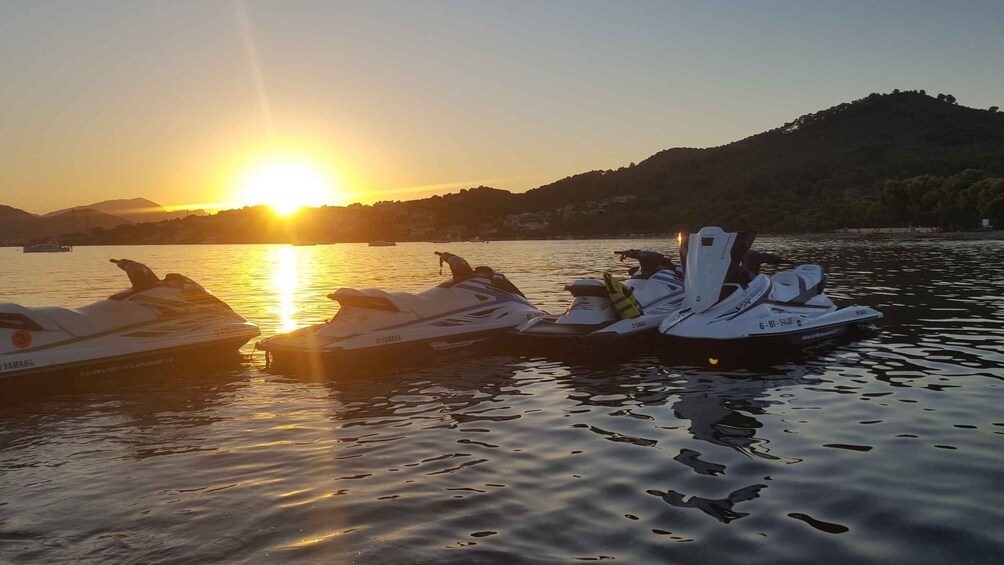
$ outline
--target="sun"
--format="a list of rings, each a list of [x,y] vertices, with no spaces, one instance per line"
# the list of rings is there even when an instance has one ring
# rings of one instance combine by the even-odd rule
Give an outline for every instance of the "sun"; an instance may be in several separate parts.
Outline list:
[[[278,215],[289,216],[304,207],[313,207],[332,204],[335,196],[335,190],[332,183],[322,169],[309,161],[285,157],[276,157],[260,163],[251,168],[240,182],[243,205],[269,205]]]

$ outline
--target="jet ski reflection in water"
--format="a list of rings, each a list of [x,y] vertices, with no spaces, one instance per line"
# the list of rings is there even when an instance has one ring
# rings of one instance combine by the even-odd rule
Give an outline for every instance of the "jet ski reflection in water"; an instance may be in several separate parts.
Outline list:
[[[205,362],[217,361],[227,354],[234,355],[241,346],[260,333],[258,329],[201,286],[185,276],[171,272],[161,280],[144,264],[126,259],[112,261],[128,274],[132,287],[108,298],[80,308],[44,307],[29,308],[14,304],[0,304],[0,377],[25,375],[40,376],[55,374],[91,376],[158,367],[183,360]]]
[[[360,290],[342,288],[327,296],[342,306],[330,321],[261,340],[255,348],[266,351],[267,364],[311,371],[326,363],[348,360],[367,359],[379,362],[409,361],[430,353],[472,346],[544,314],[530,303],[519,289],[503,275],[488,267],[472,268],[462,257],[438,251],[441,271],[444,262],[450,267],[452,277],[433,288],[417,294],[369,289]]]
[[[861,306],[839,308],[822,292],[826,280],[820,265],[800,265],[793,269],[779,272],[769,277],[759,272],[761,264],[788,262],[777,256],[749,250],[756,236],[751,232],[728,233],[717,227],[706,227],[684,239],[680,247],[686,261],[685,308],[662,323],[660,330],[664,335],[714,347],[744,345],[802,346],[842,336],[850,330],[882,318],[882,314],[872,308]]]
[[[644,334],[653,334],[663,320],[681,308],[684,296],[683,276],[668,257],[654,251],[629,250],[616,252],[623,259],[638,259],[639,265],[628,270],[630,278],[621,283],[606,272],[603,280],[585,279],[576,280],[564,288],[573,295],[572,305],[561,316],[546,316],[529,321],[518,328],[517,334],[531,345],[560,352],[587,350],[593,345],[636,338]]]

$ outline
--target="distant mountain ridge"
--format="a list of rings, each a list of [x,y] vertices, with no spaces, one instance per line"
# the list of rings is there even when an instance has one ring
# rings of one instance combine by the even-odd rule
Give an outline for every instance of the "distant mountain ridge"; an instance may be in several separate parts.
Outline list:
[[[110,229],[123,225],[146,222],[156,222],[186,217],[190,215],[204,215],[205,211],[199,210],[194,211],[184,210],[169,212],[155,202],[142,198],[101,201],[97,203],[58,210],[41,215],[36,215],[10,206],[0,205],[0,240],[28,240],[55,237],[97,228]]]
[[[56,216],[74,210],[90,209],[122,218],[133,223],[154,222],[186,217],[190,215],[205,215],[205,210],[181,210],[170,212],[157,203],[144,198],[133,198],[131,199],[120,199],[108,200],[86,205],[76,206],[47,213],[45,217]]]
[[[0,205],[0,218],[7,220],[9,219],[16,218],[35,217],[34,215],[23,210],[4,205]]]
[[[38,216],[19,209],[4,206],[0,206],[0,241],[11,240],[21,242],[28,240],[50,238],[64,234],[76,233],[95,228],[111,229],[124,224],[131,224],[128,220],[93,210],[69,211],[54,216]]]
[[[877,94],[801,117],[778,128],[725,145],[706,149],[679,148],[662,151],[634,165],[613,171],[594,171],[569,177],[524,193],[528,210],[541,210],[570,203],[628,195],[636,197],[607,211],[600,223],[590,224],[599,231],[611,231],[620,222],[650,229],[661,223],[665,232],[681,227],[719,223],[735,229],[766,229],[774,231],[799,231],[827,226],[823,204],[851,197],[877,195],[886,179],[903,179],[926,174],[950,176],[968,169],[981,169],[992,175],[1004,175],[1004,115],[995,109],[982,110],[958,106],[950,95],[937,98],[918,92],[895,92],[885,95]]]
[[[773,232],[823,231],[847,227],[937,226],[946,229],[976,229],[982,218],[992,219],[995,226],[1004,227],[1004,115],[995,107],[984,110],[959,106],[951,95],[928,96],[924,91],[895,91],[889,94],[875,94],[797,118],[776,128],[719,147],[668,149],[617,170],[595,170],[571,176],[519,194],[484,186],[408,202],[378,202],[372,206],[324,207],[304,210],[291,221],[279,221],[262,206],[151,224],[125,225],[75,238],[81,243],[117,243],[278,242],[296,238],[335,241],[458,239],[472,234],[499,237],[586,236],[676,232],[708,225]]]

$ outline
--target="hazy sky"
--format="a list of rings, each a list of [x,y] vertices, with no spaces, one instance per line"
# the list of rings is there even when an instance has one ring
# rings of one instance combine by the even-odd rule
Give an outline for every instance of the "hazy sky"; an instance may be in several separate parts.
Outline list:
[[[414,198],[480,184],[521,191],[582,171],[620,167],[669,147],[720,145],[779,125],[799,115],[893,88],[953,93],[967,107],[1004,106],[1004,2],[709,2],[525,2],[151,1],[147,2],[0,0],[0,203],[38,212],[110,198],[143,196],[168,206],[235,201],[240,174],[272,151],[307,158],[342,180],[340,202]]]

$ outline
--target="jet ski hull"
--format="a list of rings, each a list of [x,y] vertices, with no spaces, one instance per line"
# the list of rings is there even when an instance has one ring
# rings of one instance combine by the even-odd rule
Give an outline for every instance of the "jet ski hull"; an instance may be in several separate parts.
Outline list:
[[[748,358],[772,357],[777,354],[795,351],[825,343],[857,339],[881,317],[879,313],[868,308],[852,307],[827,314],[828,321],[821,320],[809,321],[796,319],[794,323],[773,329],[765,322],[765,330],[714,336],[686,326],[686,320],[664,331],[666,347],[685,354],[705,358],[737,357]],[[755,322],[757,330],[762,322]]]
[[[258,333],[256,329],[253,335],[247,335],[211,342],[137,351],[122,354],[88,358],[85,353],[76,359],[54,362],[40,354],[6,355],[0,357],[0,381],[48,380],[56,377],[63,378],[96,377],[115,374],[143,373],[181,366],[220,366],[224,363],[238,359],[238,350]]]
[[[628,346],[640,346],[650,342],[655,335],[664,316],[658,316],[642,316],[637,318],[592,324],[559,323],[559,317],[549,316],[530,322],[509,334],[510,351],[518,354],[539,355],[618,354]]]
[[[733,345],[749,347],[761,347],[767,345],[775,346],[802,347],[833,339],[839,339],[850,332],[863,329],[869,326],[870,322],[844,322],[825,326],[818,326],[802,330],[717,339],[706,337],[697,338],[666,334],[667,339],[672,342],[680,344],[694,344],[723,346],[728,345]]]
[[[491,353],[498,344],[497,339],[509,328],[502,328],[431,338],[394,342],[375,346],[349,349],[332,347],[322,348],[297,347],[292,344],[283,344],[280,335],[258,342],[255,346],[256,350],[264,351],[266,355],[266,366],[271,369],[296,373],[321,373],[336,369],[391,367],[426,362],[440,355],[451,353]]]

